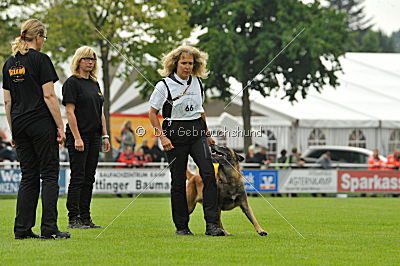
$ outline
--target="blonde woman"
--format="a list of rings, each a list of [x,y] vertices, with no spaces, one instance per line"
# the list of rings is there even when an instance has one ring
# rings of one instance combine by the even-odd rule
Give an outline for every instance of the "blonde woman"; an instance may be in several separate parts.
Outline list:
[[[97,81],[97,56],[95,51],[91,47],[83,46],[76,50],[72,60],[71,69],[72,75],[67,79],[63,85],[63,99],[62,103],[66,106],[66,111],[68,122],[66,129],[66,144],[70,159],[71,177],[68,189],[67,205],[69,220],[69,228],[85,229],[86,228],[99,228],[100,226],[94,224],[91,219],[90,208],[93,186],[95,179],[95,172],[97,167],[101,140],[103,141],[103,152],[109,152],[110,148],[110,144],[103,111],[103,105],[104,99]]]
[[[203,108],[204,94],[200,78],[207,78],[208,73],[206,66],[208,55],[191,46],[180,46],[163,57],[162,61],[163,69],[158,71],[164,78],[157,84],[150,98],[150,105],[149,118],[152,125],[158,133],[163,147],[166,151],[172,177],[171,194],[172,213],[177,235],[193,235],[188,226],[189,216],[186,198],[186,170],[189,154],[193,158],[199,169],[204,184],[203,197],[203,203],[204,217],[206,221],[206,235],[223,236],[225,232],[217,226],[217,189],[214,171],[209,146],[215,142],[209,135],[206,123],[206,115]],[[164,118],[162,128],[157,117],[160,109]]]
[[[59,191],[58,181],[59,171],[59,162],[58,143],[62,143],[65,139],[64,128],[57,98],[54,91],[54,84],[58,79],[55,69],[49,57],[40,51],[47,38],[45,25],[36,19],[29,19],[22,24],[20,35],[12,44],[12,55],[5,63],[3,69],[3,79],[4,99],[7,118],[12,134],[12,144],[16,149],[21,168],[22,176],[18,194],[14,233],[16,239],[41,238],[32,232],[36,218],[36,211],[40,188],[40,179],[42,179],[42,209],[41,234],[44,238],[69,238],[70,234],[66,232],[59,232],[57,225],[57,203]]]

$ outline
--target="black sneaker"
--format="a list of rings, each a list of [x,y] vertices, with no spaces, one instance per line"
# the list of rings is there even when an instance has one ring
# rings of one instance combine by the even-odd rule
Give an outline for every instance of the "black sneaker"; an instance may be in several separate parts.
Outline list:
[[[193,236],[194,234],[188,229],[181,229],[183,230],[178,230],[174,233],[177,235],[186,235]]]
[[[225,234],[223,230],[221,229],[215,224],[208,223],[207,225],[206,223],[206,230],[205,234],[207,235],[214,236],[225,236]]]
[[[71,234],[68,232],[61,232],[59,231],[55,233],[50,235],[42,235],[42,238],[45,239],[67,239],[71,237]]]
[[[43,238],[39,235],[35,234],[32,232],[30,232],[30,233],[22,235],[15,235],[15,239],[17,240],[30,239],[38,239]]]
[[[91,228],[87,225],[83,224],[84,223],[80,220],[82,219],[77,218],[73,218],[69,220],[68,228],[75,229],[88,229]]]
[[[86,218],[88,219],[82,219],[82,224],[83,226],[87,226],[89,228],[101,228],[101,226],[99,225],[94,224],[90,218]]]

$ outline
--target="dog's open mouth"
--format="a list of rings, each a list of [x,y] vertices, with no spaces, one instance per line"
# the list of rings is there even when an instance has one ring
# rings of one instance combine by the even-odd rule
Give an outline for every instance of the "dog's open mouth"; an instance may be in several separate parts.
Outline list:
[[[220,147],[214,144],[212,145],[211,146],[211,154],[214,159],[221,159],[225,157],[223,156],[227,155],[222,151]]]

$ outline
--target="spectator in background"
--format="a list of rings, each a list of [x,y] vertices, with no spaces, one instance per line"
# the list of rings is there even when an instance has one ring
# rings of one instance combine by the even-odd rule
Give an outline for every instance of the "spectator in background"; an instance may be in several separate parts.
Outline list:
[[[270,164],[270,160],[267,157],[268,149],[265,147],[261,147],[260,151],[255,154],[255,158],[258,163],[262,164],[266,164],[266,165]]]
[[[144,163],[150,162],[152,161],[151,156],[150,154],[145,154],[143,149],[141,146],[140,149],[139,147],[135,153],[134,154],[135,159],[136,157],[137,163],[136,165],[140,167],[143,167]]]
[[[287,163],[289,162],[289,158],[285,155],[287,155],[287,151],[284,149],[282,150],[281,150],[280,154],[281,156],[277,159],[277,163]]]
[[[125,163],[128,165],[124,166],[116,166],[116,168],[122,168],[127,167],[132,168],[133,166],[138,164],[138,162],[136,158],[133,153],[132,146],[126,146],[125,149],[120,155],[118,159],[118,162]]]
[[[116,166],[116,168],[129,168],[136,167],[138,164],[138,162],[133,153],[133,149],[132,146],[126,146],[125,149],[120,155],[117,161],[118,162],[125,163],[128,165],[124,166]],[[127,193],[128,197],[133,197],[133,194],[131,193]],[[115,195],[120,198],[122,197],[122,194],[119,194],[119,193]]]
[[[248,147],[248,151],[245,158],[245,162],[248,163],[257,163],[259,162],[256,157],[255,154],[255,149],[253,145],[251,145]]]
[[[369,156],[368,161],[369,166],[368,169],[371,170],[380,170],[384,168],[384,163],[379,157],[379,153],[378,149],[374,149],[372,154],[373,155]]]
[[[135,139],[134,132],[131,127],[131,121],[126,121],[121,131],[121,138],[116,137],[113,139],[120,144],[120,147],[117,155],[115,160],[117,161],[119,158],[120,154],[124,151],[126,146],[131,146],[133,151],[135,148]]]
[[[302,153],[298,152],[297,148],[293,148],[292,150],[292,154],[289,157],[289,163],[294,163],[301,167],[304,166],[305,161],[301,158],[301,154]]]
[[[122,151],[124,150],[126,146],[131,146],[133,150],[134,149],[135,143],[135,139],[133,134],[129,128],[125,128],[122,130],[121,137],[121,146],[120,150]]]
[[[158,138],[156,135],[153,139],[153,145],[151,149],[150,148],[150,153],[152,157],[152,161],[155,162],[160,162],[167,161],[166,155],[164,151],[161,150],[158,144]]]
[[[284,149],[282,149],[280,153],[281,156],[276,160],[276,163],[289,163],[289,157],[285,156],[287,155],[287,151]],[[277,167],[279,166],[275,167],[277,169],[285,169],[288,167]]]
[[[323,154],[316,162],[316,163],[321,165],[321,168],[325,169],[329,169],[332,168],[331,161],[331,156],[330,152],[327,152]]]
[[[151,155],[150,149],[148,145],[148,140],[146,139],[144,139],[142,143],[141,149],[142,147],[144,154],[149,155]]]
[[[388,170],[398,170],[400,165],[400,149],[396,149],[394,152],[387,157],[386,168]]]

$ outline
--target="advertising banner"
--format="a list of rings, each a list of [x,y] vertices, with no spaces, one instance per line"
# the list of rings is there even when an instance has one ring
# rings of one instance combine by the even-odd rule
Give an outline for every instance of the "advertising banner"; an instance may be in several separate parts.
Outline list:
[[[246,191],[251,193],[252,192],[257,192],[255,191],[264,192],[276,192],[278,187],[278,171],[274,170],[243,170],[243,179]]]
[[[142,168],[108,169],[104,168],[96,170],[95,182],[93,190],[93,193],[118,194],[141,193],[170,193],[170,182],[171,184],[170,170],[168,169],[163,170],[159,168]],[[262,192],[276,192],[278,187],[278,171],[274,170],[269,171],[251,170],[243,170],[244,177],[243,180],[245,184],[245,188],[247,192],[256,192],[256,190]],[[67,169],[66,174],[66,187],[68,187],[70,175],[70,170]]]
[[[114,113],[110,115],[110,131],[112,138],[110,139],[112,147],[119,149],[120,145],[115,138],[120,139],[121,137],[121,131],[127,122],[131,122],[131,127],[135,140],[136,145],[141,145],[144,139],[147,139],[150,148],[153,144],[153,137],[155,132],[151,124],[147,114],[138,114],[134,115],[126,114]],[[160,124],[162,121],[162,117],[163,116],[159,115]]]
[[[396,171],[353,171],[338,171],[338,192],[379,192],[396,193],[400,193],[400,172]]]
[[[171,180],[170,176],[170,172],[168,168],[163,170],[159,168],[130,168],[124,169],[118,168],[120,169],[97,169],[95,178],[96,180],[93,189],[93,193],[125,194],[130,193],[169,193]],[[70,172],[68,169],[67,174],[67,181],[69,184]],[[148,189],[144,189],[148,186]]]
[[[286,193],[335,193],[337,189],[337,170],[307,169],[294,169],[292,170],[281,170],[279,174],[279,192]]]
[[[18,192],[19,185],[21,180],[21,172],[20,170],[8,169],[4,169],[0,170],[0,194],[17,194]],[[65,170],[60,170],[59,177],[60,194],[61,193],[65,193]]]

